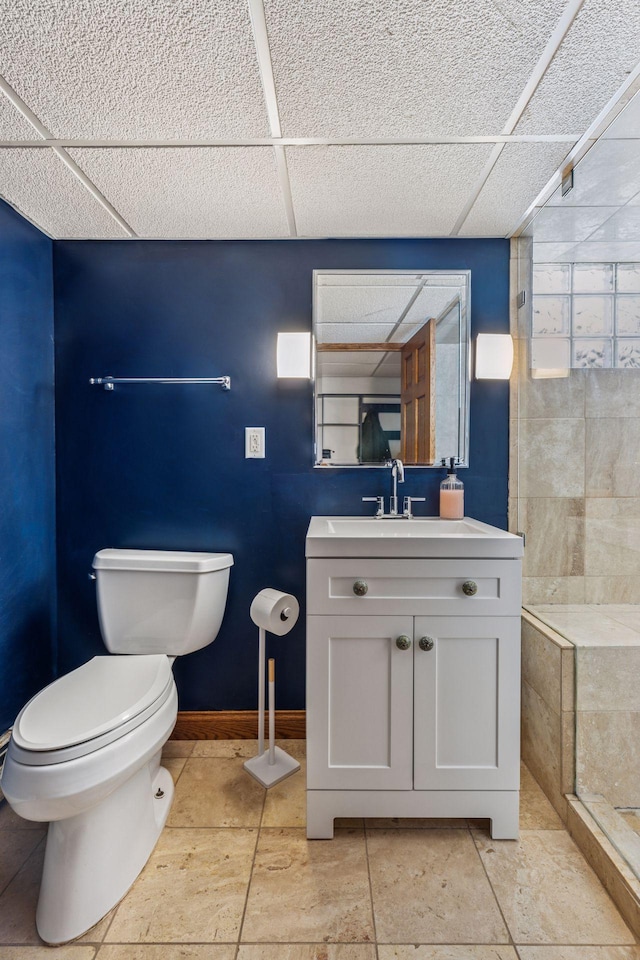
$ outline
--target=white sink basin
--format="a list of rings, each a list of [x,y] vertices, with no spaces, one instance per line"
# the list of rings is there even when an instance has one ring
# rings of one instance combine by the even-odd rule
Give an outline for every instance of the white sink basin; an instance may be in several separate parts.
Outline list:
[[[442,557],[509,558],[520,557],[523,553],[523,538],[468,517],[459,520],[445,520],[440,518],[382,519],[367,517],[312,517],[306,538],[306,557]]]

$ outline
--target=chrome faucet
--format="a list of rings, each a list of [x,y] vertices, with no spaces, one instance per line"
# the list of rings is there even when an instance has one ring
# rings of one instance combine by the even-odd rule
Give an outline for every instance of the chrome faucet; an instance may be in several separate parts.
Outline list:
[[[387,461],[386,465],[391,467],[392,490],[390,496],[389,513],[384,513],[384,497],[380,496],[374,497],[362,497],[363,502],[375,502],[377,505],[376,518],[383,519],[403,518],[411,520],[413,518],[412,505],[415,502],[424,502],[425,497],[404,497],[403,508],[401,513],[398,508],[397,484],[404,482],[404,466],[401,460],[397,458]]]
[[[404,482],[404,466],[401,460],[396,458],[387,462],[387,466],[391,466],[391,471],[392,491],[390,497],[390,508],[389,512],[391,516],[398,516],[398,507],[397,484]]]

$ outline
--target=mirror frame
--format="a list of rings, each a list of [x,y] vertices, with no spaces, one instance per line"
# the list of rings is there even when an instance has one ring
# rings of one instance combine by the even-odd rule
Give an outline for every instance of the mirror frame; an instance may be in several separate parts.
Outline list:
[[[313,435],[312,439],[313,467],[323,470],[332,469],[389,469],[384,463],[336,464],[321,464],[317,462],[318,417],[317,390],[315,320],[317,313],[318,277],[323,275],[392,276],[414,276],[418,275],[441,276],[461,275],[465,277],[466,302],[464,335],[460,342],[460,359],[459,368],[463,374],[460,379],[459,402],[460,417],[464,422],[459,427],[459,449],[460,457],[456,459],[456,465],[464,468],[469,466],[469,429],[470,407],[471,355],[471,269],[397,269],[336,269],[324,268],[312,270],[312,381],[313,397]],[[441,462],[430,464],[406,464],[404,469],[442,469]],[[460,449],[460,437],[463,441]]]

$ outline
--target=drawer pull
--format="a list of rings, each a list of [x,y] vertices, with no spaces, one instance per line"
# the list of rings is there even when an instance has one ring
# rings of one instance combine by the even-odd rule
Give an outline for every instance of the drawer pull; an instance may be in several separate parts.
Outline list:
[[[473,596],[477,593],[478,587],[476,582],[470,580],[464,582],[462,586],[463,593],[467,596]]]
[[[357,596],[362,597],[366,595],[368,591],[368,585],[366,581],[360,580],[356,580],[353,585],[353,593]]]
[[[432,650],[435,642],[433,638],[426,636],[419,639],[419,645],[420,649],[427,652]]]
[[[405,635],[401,635],[397,637],[395,642],[398,649],[405,651],[409,649],[411,645],[411,641],[409,637]]]

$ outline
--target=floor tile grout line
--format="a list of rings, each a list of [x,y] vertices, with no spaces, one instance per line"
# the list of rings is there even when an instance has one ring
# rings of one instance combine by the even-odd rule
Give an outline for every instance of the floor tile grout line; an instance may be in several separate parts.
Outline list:
[[[4,885],[0,887],[0,897],[3,896],[6,891],[24,867],[28,861],[38,848],[43,840],[46,839],[46,835],[40,837],[28,854],[24,857],[14,871],[9,877]],[[25,833],[36,833],[36,831],[21,831]]]
[[[471,839],[475,849],[483,871],[486,877],[493,895],[501,917],[509,938],[508,944],[515,947],[515,943],[508,923],[504,914],[502,906],[499,900],[493,884],[489,876],[486,866],[482,857],[472,829],[470,828]]]
[[[268,790],[265,787],[262,801],[262,805],[256,835],[256,841],[253,854],[243,909],[238,930],[234,960],[237,960],[242,940],[242,936],[246,914],[253,876],[262,829],[262,822],[264,815]]]
[[[373,891],[368,844],[368,836],[366,820],[363,820],[363,832],[365,848],[365,854],[367,869],[371,909],[372,925],[373,926],[375,958],[379,960],[378,939],[374,904]]]

